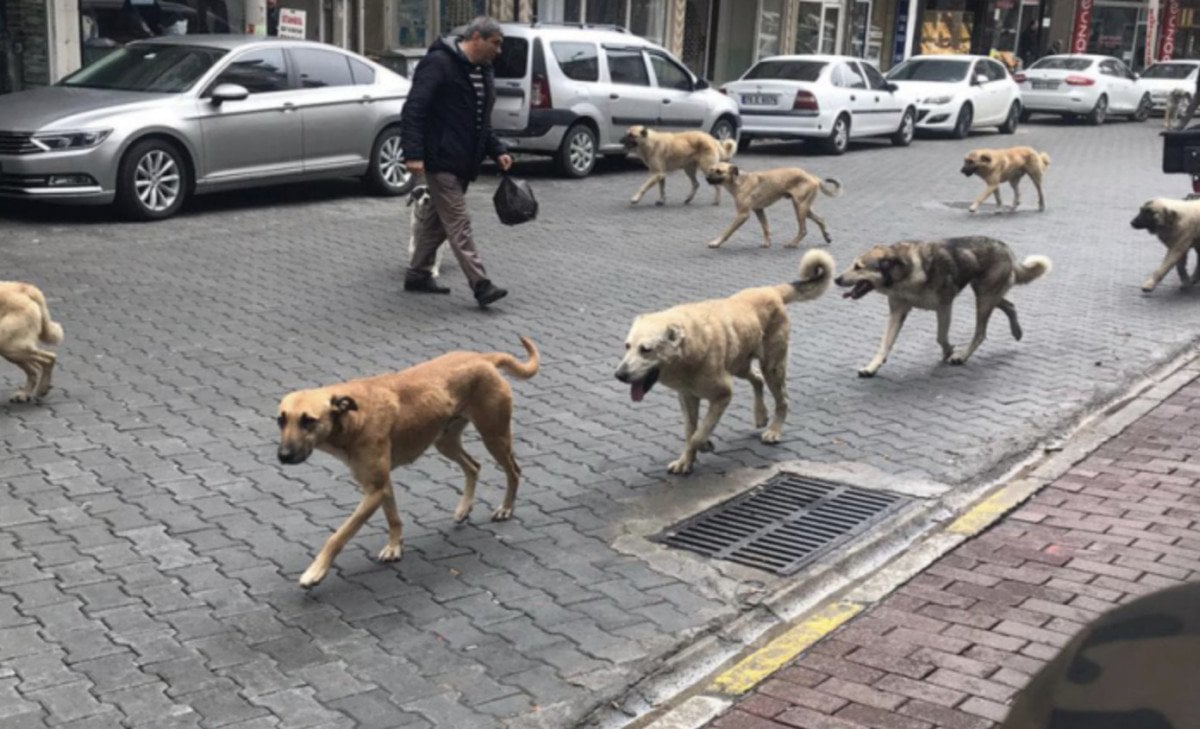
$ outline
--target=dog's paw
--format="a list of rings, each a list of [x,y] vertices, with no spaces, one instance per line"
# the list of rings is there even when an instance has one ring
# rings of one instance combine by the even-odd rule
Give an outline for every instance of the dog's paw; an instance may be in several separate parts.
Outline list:
[[[1153,291],[1156,286],[1156,282],[1149,280],[1142,284],[1141,289],[1144,293],[1149,293]]]
[[[17,391],[10,397],[9,402],[12,403],[28,403],[31,399],[31,395],[23,391]]]
[[[870,378],[875,376],[877,370],[869,367],[866,367],[859,369],[857,373],[859,378]]]
[[[327,573],[327,569],[314,564],[309,567],[302,575],[299,580],[299,585],[303,588],[308,589],[318,584],[323,580]]]
[[[636,205],[640,202],[639,198],[635,197],[630,199],[630,205]]]
[[[723,241],[719,240],[714,240],[707,243],[707,247],[711,249],[717,249],[722,245]]]
[[[975,213],[979,210],[977,205],[973,205],[968,208],[969,213]]]
[[[777,444],[780,440],[782,435],[780,430],[772,429],[762,433],[761,440],[764,444]]]
[[[967,361],[968,355],[964,352],[956,352],[951,354],[947,360],[952,365],[962,365]]]
[[[656,201],[655,205],[659,207],[666,205],[664,200],[658,200],[660,201]]]
[[[711,440],[707,440],[697,446],[696,449],[698,452],[705,453],[712,453],[715,449],[713,442]]]
[[[1044,212],[1046,210],[1046,206],[1043,204],[1039,204],[1038,209],[1040,212]]]
[[[453,517],[454,523],[463,523],[469,516],[473,506],[473,503],[460,503],[456,508]]]
[[[667,469],[669,473],[677,475],[685,475],[691,473],[693,466],[693,462],[690,460],[682,458],[670,463]]]
[[[760,409],[756,408],[754,419],[755,417],[754,423],[756,428],[765,428],[769,421],[769,417],[765,407]]]
[[[505,521],[510,519],[514,509],[510,506],[502,506],[493,513],[491,520],[494,521]]]
[[[382,562],[391,562],[401,559],[403,552],[403,541],[396,544],[387,544],[379,553],[377,559]]]

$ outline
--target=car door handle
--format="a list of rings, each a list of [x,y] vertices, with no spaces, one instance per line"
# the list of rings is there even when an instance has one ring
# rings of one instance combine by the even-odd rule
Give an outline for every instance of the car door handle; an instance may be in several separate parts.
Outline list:
[[[668,99],[663,99],[662,102],[664,104],[670,104],[672,100]]]
[[[851,101],[855,101],[857,97],[855,95],[851,95],[850,98]]]
[[[615,100],[620,98],[619,94],[613,93],[612,92],[609,96],[610,99]]]
[[[294,111],[296,107],[294,103],[290,102],[285,102],[281,107],[281,111],[285,112],[285,113]]]
[[[369,95],[365,95],[360,99],[360,103],[365,104],[373,102],[373,98]]]

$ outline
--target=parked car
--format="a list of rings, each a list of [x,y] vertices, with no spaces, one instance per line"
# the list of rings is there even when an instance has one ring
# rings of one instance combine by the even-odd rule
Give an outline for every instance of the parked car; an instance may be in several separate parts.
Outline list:
[[[133,219],[163,220],[177,212],[191,194],[324,177],[361,176],[380,195],[401,195],[412,186],[403,164],[398,121],[410,82],[361,56],[316,42],[222,35],[165,36],[131,43],[52,86],[6,95],[0,107],[0,195],[76,203],[115,204]]]
[[[1090,124],[1101,125],[1112,114],[1125,115],[1136,121],[1142,121],[1148,117],[1151,107],[1151,95],[1139,82],[1138,76],[1120,60],[1104,55],[1063,54],[1044,57],[1015,77],[1020,85],[1023,103],[1022,122],[1034,113],[1057,114],[1065,118],[1085,117]]]
[[[705,130],[722,139],[736,137],[740,125],[737,105],[691,73],[682,63],[660,46],[618,29],[538,24],[532,25],[502,23],[504,38],[501,55],[494,61],[497,98],[492,117],[493,130],[513,151],[552,155],[562,175],[583,178],[591,172],[599,154],[623,157],[627,153],[620,140],[629,126],[639,124],[670,131]]]
[[[874,67],[853,57],[832,55],[789,55],[764,58],[747,70],[738,80],[725,84],[722,90],[738,102],[742,116],[741,148],[746,148],[755,138],[816,139],[831,154],[844,154],[851,138],[889,136],[894,144],[904,147],[912,142],[916,117],[916,95],[889,81]]]
[[[913,56],[892,69],[886,76],[889,81],[918,97],[916,129],[945,132],[958,139],[965,138],[973,128],[997,126],[1002,133],[1011,134],[1017,130],[1021,109],[1021,93],[1017,83],[1000,63],[987,57],[968,55]]]
[[[1142,71],[1140,79],[1141,86],[1150,93],[1153,110],[1162,112],[1166,109],[1171,91],[1178,89],[1187,94],[1183,101],[1183,109],[1189,103],[1196,87],[1197,74],[1200,69],[1200,60],[1176,60],[1154,63]]]

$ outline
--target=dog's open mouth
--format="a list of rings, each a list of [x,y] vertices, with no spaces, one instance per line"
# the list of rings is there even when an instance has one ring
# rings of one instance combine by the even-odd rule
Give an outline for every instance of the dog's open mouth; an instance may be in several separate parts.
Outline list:
[[[843,294],[843,298],[847,298],[857,300],[873,290],[874,286],[870,281],[864,280],[860,280],[854,284],[853,288]]]
[[[641,380],[631,382],[631,399],[635,402],[641,402],[646,394],[653,386],[656,382],[659,374],[657,369],[653,369]]]

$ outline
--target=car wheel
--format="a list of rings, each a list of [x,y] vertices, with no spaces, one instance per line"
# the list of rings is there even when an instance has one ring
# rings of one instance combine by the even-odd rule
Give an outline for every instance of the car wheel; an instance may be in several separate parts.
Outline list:
[[[969,135],[973,118],[973,108],[969,103],[965,103],[960,109],[955,125],[950,135],[956,139],[964,139]]]
[[[727,118],[723,117],[716,121],[710,132],[711,135],[718,140],[734,139],[736,135],[736,128],[733,122]]]
[[[913,140],[915,132],[915,116],[912,109],[907,109],[903,114],[900,125],[895,133],[892,134],[890,138],[893,145],[903,147],[910,145]]]
[[[147,139],[133,145],[124,155],[119,165],[116,202],[121,211],[131,219],[145,221],[162,220],[174,215],[183,205],[188,195],[188,168],[183,155],[175,145],[163,139]]]
[[[1144,122],[1150,115],[1152,106],[1152,102],[1149,94],[1145,94],[1141,99],[1136,110],[1132,116],[1132,120],[1136,122]]]
[[[844,114],[837,118],[830,134],[823,142],[823,148],[826,153],[833,155],[839,155],[844,154],[847,149],[850,135],[850,119]]]
[[[1015,133],[1021,120],[1025,119],[1025,112],[1022,110],[1019,102],[1014,101],[1011,106],[1008,114],[1003,124],[999,126],[999,131],[1004,134],[1011,134]]]
[[[1029,121],[1033,113],[1027,109],[1021,108],[1019,119],[1020,123],[1025,123]]]
[[[744,133],[743,133],[739,139],[737,148],[739,152],[746,152],[751,146],[754,138]]]
[[[373,144],[368,171],[366,177],[369,186],[374,193],[385,196],[398,196],[409,193],[415,183],[414,176],[405,168],[401,139],[401,133],[399,127],[389,127],[380,133]]]
[[[561,143],[555,159],[557,167],[563,175],[573,178],[584,178],[593,170],[596,161],[597,151],[596,135],[588,125],[580,123],[569,128]]]
[[[1088,123],[1095,126],[1103,124],[1107,117],[1107,112],[1108,104],[1106,95],[1101,95],[1092,111],[1090,113],[1087,118]]]

